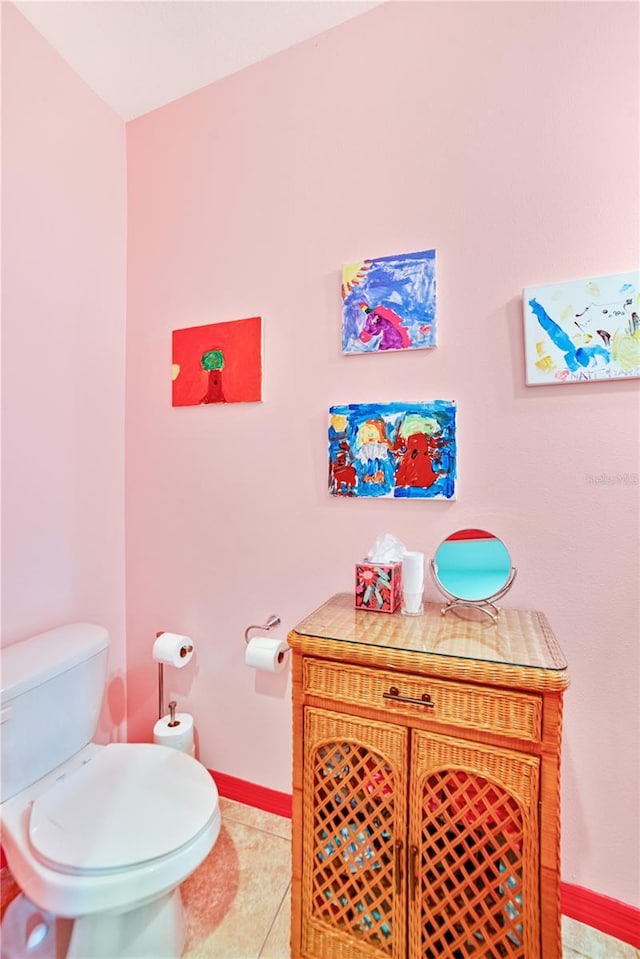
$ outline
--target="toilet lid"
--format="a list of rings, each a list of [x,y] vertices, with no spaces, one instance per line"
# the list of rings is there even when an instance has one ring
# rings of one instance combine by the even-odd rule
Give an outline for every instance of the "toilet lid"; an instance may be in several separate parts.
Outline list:
[[[116,870],[147,862],[167,855],[192,840],[214,814],[218,801],[217,787],[207,770],[191,757],[171,748],[148,744],[110,744],[100,749],[85,765],[61,779],[33,803],[29,823],[29,837],[36,856],[60,870],[72,872]]]

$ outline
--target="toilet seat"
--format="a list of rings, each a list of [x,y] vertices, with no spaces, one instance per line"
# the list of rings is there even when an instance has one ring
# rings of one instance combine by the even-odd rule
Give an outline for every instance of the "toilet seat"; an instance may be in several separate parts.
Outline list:
[[[35,858],[59,872],[75,875],[103,875],[154,862],[170,855],[190,842],[210,821],[217,809],[218,799],[215,784],[205,768],[189,756],[168,747],[146,744],[109,744],[98,751],[80,768],[63,776],[50,788],[33,801],[29,817],[28,836]]]

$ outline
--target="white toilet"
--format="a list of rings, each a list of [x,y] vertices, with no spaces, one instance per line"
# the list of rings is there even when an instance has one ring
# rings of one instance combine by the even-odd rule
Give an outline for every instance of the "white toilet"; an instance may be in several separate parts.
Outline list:
[[[57,935],[55,959],[178,959],[184,943],[184,922],[179,886],[209,854],[221,830],[217,787],[206,769],[192,757],[170,748],[151,744],[112,744],[103,746],[92,743],[104,692],[109,636],[105,629],[91,624],[73,624],[52,630],[2,649],[1,732],[1,807],[2,843],[11,872],[28,899],[44,912],[40,924],[32,922],[29,934],[35,942],[47,936],[47,925],[54,917]],[[29,956],[30,943],[26,943],[13,954]]]

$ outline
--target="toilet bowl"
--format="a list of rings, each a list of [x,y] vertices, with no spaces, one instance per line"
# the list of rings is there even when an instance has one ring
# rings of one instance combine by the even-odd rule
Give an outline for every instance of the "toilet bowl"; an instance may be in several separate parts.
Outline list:
[[[179,885],[198,867],[212,849],[221,829],[218,791],[208,771],[191,756],[161,745],[114,743],[104,746],[92,742],[104,687],[109,637],[105,629],[89,624],[71,624],[2,649],[0,818],[3,845],[9,867],[26,898],[13,912],[13,922],[3,926],[3,955],[28,956],[28,942],[8,942],[17,929],[29,926],[22,920],[30,909],[48,918],[37,921],[38,956],[45,955],[49,925],[63,932],[64,948],[55,942],[55,959],[178,959],[184,943],[184,921]]]
[[[205,859],[220,833],[220,813],[217,789],[207,770],[193,758],[167,747],[145,744],[88,745],[71,760],[2,805],[3,843],[11,871],[26,896],[41,909],[58,916],[75,919],[66,956],[143,959],[180,955],[185,933],[178,885]]]

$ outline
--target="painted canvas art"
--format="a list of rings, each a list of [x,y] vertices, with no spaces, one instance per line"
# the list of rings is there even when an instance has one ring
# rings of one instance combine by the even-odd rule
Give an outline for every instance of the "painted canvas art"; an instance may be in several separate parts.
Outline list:
[[[172,402],[173,407],[235,402],[259,402],[262,398],[262,321],[260,316],[246,319],[218,323],[172,331],[172,375],[173,379]]]
[[[640,274],[636,271],[593,278],[526,288],[524,292],[524,331],[527,385],[539,385],[621,379],[640,376]]]
[[[436,250],[370,259],[342,266],[343,321],[342,326],[342,349],[344,354],[355,354],[429,348],[436,346]]]
[[[456,465],[456,405],[453,401],[436,400],[419,403],[356,404],[332,406],[329,411],[329,492],[335,496],[439,499],[455,499]]]

